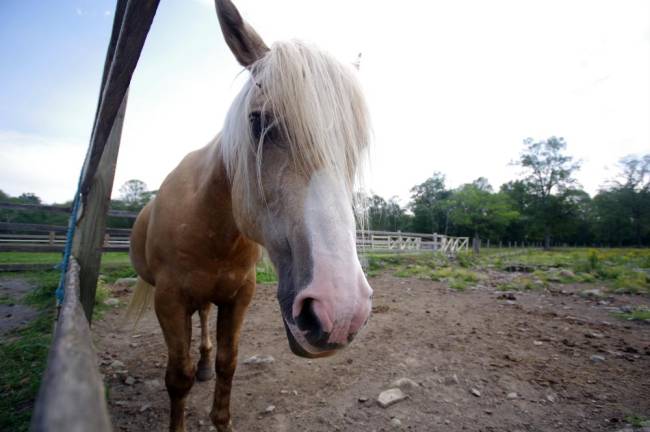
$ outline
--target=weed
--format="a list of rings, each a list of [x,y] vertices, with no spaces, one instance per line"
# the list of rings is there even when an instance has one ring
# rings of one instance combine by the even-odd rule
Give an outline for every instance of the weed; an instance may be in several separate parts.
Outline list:
[[[650,309],[635,309],[630,312],[618,312],[613,314],[622,319],[633,321],[643,321],[650,320]]]
[[[634,428],[642,428],[647,425],[647,424],[650,420],[650,419],[647,418],[643,416],[633,415],[629,415],[624,418],[624,420]]]

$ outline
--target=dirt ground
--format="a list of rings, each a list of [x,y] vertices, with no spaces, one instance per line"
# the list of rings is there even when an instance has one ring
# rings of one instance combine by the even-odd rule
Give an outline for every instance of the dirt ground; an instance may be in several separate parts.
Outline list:
[[[8,301],[0,303],[0,336],[25,325],[32,319],[38,315],[37,311],[32,307],[19,303],[20,298],[35,288],[32,285],[23,279],[0,279],[0,296]]]
[[[591,286],[554,285],[550,290],[516,293],[509,299],[487,286],[460,292],[448,289],[444,283],[398,278],[385,274],[370,280],[375,291],[374,312],[366,329],[349,348],[331,358],[311,361],[294,356],[288,348],[273,285],[260,285],[244,326],[238,367],[233,386],[232,405],[234,428],[239,431],[379,431],[400,429],[414,431],[612,431],[623,429],[625,416],[650,416],[650,324],[641,322],[624,321],[611,315],[620,306],[650,304],[650,299],[639,296],[618,295],[606,298],[586,298],[576,293]],[[115,308],[93,325],[99,358],[109,391],[109,406],[116,431],[166,431],[168,419],[168,400],[164,385],[166,349],[154,315],[146,316],[135,331],[123,323],[123,308]],[[213,382],[196,383],[190,393],[187,412],[188,430],[213,430],[208,415],[212,400]],[[408,378],[416,383],[402,385],[409,398],[384,409],[375,400],[399,378]],[[271,355],[275,360],[269,364],[248,365],[242,362],[253,355]],[[194,327],[194,353],[198,353],[198,327]],[[126,303],[126,291],[121,289],[114,294]]]

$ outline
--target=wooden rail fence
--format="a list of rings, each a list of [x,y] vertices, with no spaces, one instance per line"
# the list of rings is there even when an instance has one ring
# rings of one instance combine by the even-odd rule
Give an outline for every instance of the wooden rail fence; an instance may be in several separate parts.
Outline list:
[[[106,432],[112,430],[106,405],[104,388],[101,376],[97,368],[97,360],[93,347],[89,324],[79,300],[79,266],[75,259],[71,256],[65,283],[65,296],[56,325],[47,363],[47,368],[42,381],[36,405],[32,416],[31,429],[35,431],[89,431]]]
[[[449,254],[454,254],[468,249],[469,237],[454,237],[437,234],[410,233],[378,231],[358,231],[357,236],[357,248],[381,251],[434,251]],[[67,227],[59,226],[30,224],[0,223],[0,251],[51,252],[63,251]],[[115,229],[107,228],[104,236],[104,240],[101,247],[103,251],[128,251],[129,245],[130,229]]]

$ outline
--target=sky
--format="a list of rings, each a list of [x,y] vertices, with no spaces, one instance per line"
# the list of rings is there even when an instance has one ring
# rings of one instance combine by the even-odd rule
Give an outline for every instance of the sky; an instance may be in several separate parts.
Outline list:
[[[646,0],[517,0],[393,1],[371,0],[234,0],[241,13],[267,42],[295,38],[310,41],[350,64],[362,53],[360,74],[373,120],[374,138],[365,187],[386,198],[396,196],[403,205],[409,201],[410,189],[438,171],[447,175],[447,187],[457,187],[483,176],[496,188],[522,174],[512,163],[520,155],[524,138],[564,137],[568,144],[567,153],[583,162],[576,178],[591,195],[616,173],[616,162],[626,155],[650,153],[650,2]],[[0,11],[0,190],[13,195],[31,191],[50,203],[72,199],[91,132],[106,49],[113,21],[114,0],[1,0]],[[221,128],[227,110],[247,76],[227,48],[220,32],[212,0],[162,0],[131,84],[113,195],[119,197],[119,186],[129,179],[139,179],[155,190],[185,154],[206,144]]]

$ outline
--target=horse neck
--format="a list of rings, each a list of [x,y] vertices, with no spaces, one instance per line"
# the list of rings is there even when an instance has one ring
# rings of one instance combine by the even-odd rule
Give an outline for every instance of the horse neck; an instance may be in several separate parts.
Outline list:
[[[227,177],[224,162],[218,149],[219,141],[219,135],[205,148],[205,154],[201,162],[201,166],[196,174],[199,176],[199,186],[197,194],[199,211],[207,217],[214,224],[225,230],[237,230],[232,209],[232,199],[230,182]]]

